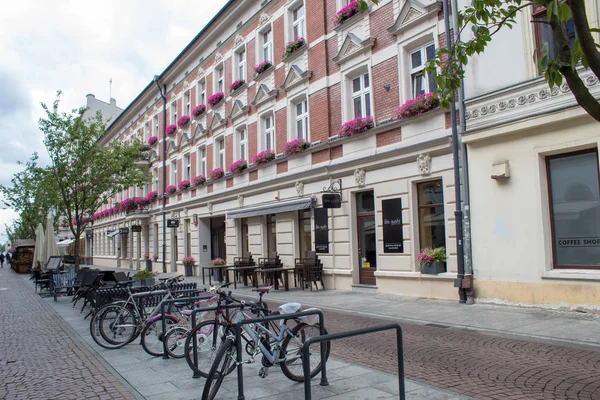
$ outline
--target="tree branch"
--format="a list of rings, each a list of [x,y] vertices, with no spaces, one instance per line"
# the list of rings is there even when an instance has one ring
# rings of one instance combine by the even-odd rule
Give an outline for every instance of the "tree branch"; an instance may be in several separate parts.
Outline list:
[[[574,22],[575,28],[581,49],[591,69],[596,76],[600,79],[600,54],[596,49],[596,44],[590,30],[585,7],[585,2],[581,0],[567,0],[569,6],[571,10],[571,14]]]

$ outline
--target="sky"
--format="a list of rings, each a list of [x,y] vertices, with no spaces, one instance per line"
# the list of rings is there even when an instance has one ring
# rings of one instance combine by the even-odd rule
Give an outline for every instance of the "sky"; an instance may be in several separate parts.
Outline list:
[[[167,66],[225,4],[227,0],[110,0],[94,1],[82,0],[60,1],[19,0],[4,3],[0,15],[0,150],[0,184],[7,185],[15,172],[20,170],[17,161],[27,161],[34,152],[38,152],[42,162],[48,162],[48,157],[42,141],[43,137],[38,128],[38,119],[44,115],[40,103],[50,104],[55,100],[57,91],[61,89],[61,109],[65,111],[84,106],[86,94],[93,93],[98,100],[109,101],[109,79],[112,79],[112,97],[117,100],[117,106],[125,108],[157,74],[161,73]],[[6,241],[5,228],[17,215],[13,210],[0,209],[0,244]]]

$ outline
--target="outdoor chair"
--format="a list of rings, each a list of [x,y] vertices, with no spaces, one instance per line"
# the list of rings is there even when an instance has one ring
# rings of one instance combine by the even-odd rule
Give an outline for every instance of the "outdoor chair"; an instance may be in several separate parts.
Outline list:
[[[281,271],[277,271],[269,272],[268,269],[276,269],[284,267],[277,253],[272,253],[272,257],[264,258],[259,258],[259,267],[262,281],[266,284],[274,284],[275,279],[280,279],[283,286],[283,277]]]
[[[252,278],[252,269],[248,267],[254,267],[256,264],[252,257],[251,253],[247,253],[242,257],[234,257],[234,268],[240,268],[240,270],[234,270],[234,281],[237,282],[240,278],[241,275],[246,283],[248,278],[248,277]]]
[[[33,272],[33,277],[36,289],[36,292],[40,291],[43,289],[48,289],[50,288],[50,284],[51,274],[45,274],[39,269],[34,269]]]

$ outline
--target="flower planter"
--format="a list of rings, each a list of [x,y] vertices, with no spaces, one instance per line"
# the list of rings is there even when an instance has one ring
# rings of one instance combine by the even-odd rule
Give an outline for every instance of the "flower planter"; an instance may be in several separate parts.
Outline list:
[[[152,260],[148,259],[146,261],[146,270],[148,271],[152,271]]]
[[[311,152],[306,150],[301,153],[297,155],[291,156],[288,159],[288,172],[298,169],[305,170],[309,168],[312,160]]]
[[[190,277],[194,276],[194,265],[184,265],[185,275],[185,277]]]
[[[421,273],[424,274],[430,274],[435,275],[437,274],[446,272],[446,263],[437,261],[436,261],[434,262],[433,262],[429,265],[422,268],[421,269]]]
[[[273,161],[259,167],[258,171],[259,175],[259,179],[265,179],[271,177],[275,177],[275,176],[277,172],[277,163]]]

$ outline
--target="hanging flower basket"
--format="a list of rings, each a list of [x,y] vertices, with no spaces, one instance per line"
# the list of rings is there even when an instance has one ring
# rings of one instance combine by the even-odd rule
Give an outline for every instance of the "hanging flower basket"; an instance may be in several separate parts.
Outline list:
[[[224,97],[224,93],[222,92],[217,92],[208,98],[207,102],[212,106],[210,107],[214,107],[222,101]]]
[[[182,116],[178,119],[177,124],[180,129],[184,129],[185,128],[189,125],[191,120],[189,116],[185,115],[183,116]]]
[[[246,83],[244,79],[239,79],[235,81],[230,85],[230,91],[233,92],[241,87]]]
[[[183,180],[178,183],[178,189],[181,191],[183,191],[189,188],[191,184],[192,183],[188,180]]]
[[[197,105],[192,111],[192,115],[197,118],[198,117],[202,115],[206,110],[206,106],[203,104],[199,104],[201,105]]]
[[[419,116],[426,112],[438,107],[440,103],[439,98],[434,93],[430,92],[419,95],[413,99],[408,100],[404,104],[399,107],[397,111],[397,115],[398,119],[404,119],[409,118],[415,116]]]
[[[221,178],[224,177],[225,173],[223,169],[221,168],[215,168],[211,173],[211,179],[216,180]]]
[[[273,65],[271,61],[269,60],[264,60],[264,61],[254,66],[255,76],[259,75],[269,68]]]
[[[172,195],[176,193],[177,189],[175,185],[168,185],[165,190],[167,195]]]
[[[269,149],[267,149],[255,155],[252,160],[254,165],[259,166],[265,164],[275,159],[275,154],[273,150]]]
[[[359,12],[357,0],[354,0],[347,5],[336,12],[336,17],[332,20],[337,27],[339,25]]]
[[[198,175],[192,179],[192,182],[194,186],[199,186],[205,184],[206,180],[206,177],[203,175]]]
[[[146,198],[151,202],[155,201],[158,197],[158,192],[156,191],[151,191],[147,194]]]
[[[229,170],[231,174],[236,175],[238,175],[242,173],[248,166],[247,160],[243,159],[241,159],[236,161],[229,166]]]
[[[283,152],[285,155],[289,156],[298,154],[310,146],[310,143],[306,142],[303,138],[298,138],[288,142],[284,145]]]
[[[158,137],[156,136],[151,136],[148,140],[147,142],[149,146],[151,146],[155,145],[158,141]]]
[[[370,129],[374,127],[372,116],[366,117],[359,117],[345,123],[340,127],[339,134],[340,136],[351,137],[365,132]]]
[[[173,135],[176,131],[177,129],[177,125],[173,124],[171,124],[166,127],[166,135],[169,136]]]
[[[305,39],[302,37],[296,37],[295,40],[286,43],[285,48],[284,58],[290,55],[296,51],[306,43]]]

